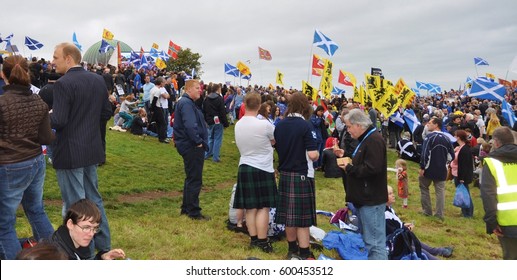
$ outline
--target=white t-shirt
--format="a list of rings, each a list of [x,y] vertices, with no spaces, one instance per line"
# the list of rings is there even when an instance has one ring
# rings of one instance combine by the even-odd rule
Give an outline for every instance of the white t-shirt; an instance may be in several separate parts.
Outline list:
[[[155,96],[156,97],[158,98],[158,102],[156,102],[155,106],[161,108],[161,102],[159,102],[159,101],[161,94],[161,89],[158,87],[156,86],[152,88],[150,92],[150,101],[152,102]]]
[[[161,104],[162,109],[163,108],[164,109],[168,109],[168,99],[161,97],[161,95],[160,96],[159,100]],[[167,90],[163,87],[161,88],[160,89],[160,94],[164,94],[168,94]]]
[[[271,140],[274,140],[274,131],[275,127],[267,120],[261,120],[255,117],[249,116],[243,116],[237,123],[235,127],[235,140],[241,156],[240,157],[239,165],[246,164],[261,170],[272,173],[274,172],[273,161],[273,148],[271,144]]]

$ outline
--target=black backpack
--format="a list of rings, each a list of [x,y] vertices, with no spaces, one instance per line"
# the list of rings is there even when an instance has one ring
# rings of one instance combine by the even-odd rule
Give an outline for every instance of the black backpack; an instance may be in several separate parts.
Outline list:
[[[428,260],[426,255],[422,254],[422,250],[421,243],[418,239],[414,233],[407,228],[403,227],[396,230],[392,233],[387,236],[386,240],[386,244],[388,251],[388,260]]]

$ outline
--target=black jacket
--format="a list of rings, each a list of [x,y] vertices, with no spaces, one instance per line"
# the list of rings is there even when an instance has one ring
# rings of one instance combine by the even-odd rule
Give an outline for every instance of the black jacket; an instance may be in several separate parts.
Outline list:
[[[214,125],[214,116],[218,116],[220,123],[225,127],[229,126],[226,115],[226,108],[224,103],[224,99],[219,94],[215,93],[211,93],[206,96],[203,102],[203,112],[205,121],[209,125]]]
[[[345,171],[346,181],[345,189],[346,191],[346,201],[354,203],[354,206],[359,207],[366,205],[370,206],[382,204],[387,202],[388,195],[387,190],[387,158],[386,145],[383,138],[379,132],[375,131],[365,138],[368,132],[375,127],[371,126],[358,138],[359,144],[356,155],[352,159],[352,165],[348,164]]]
[[[469,146],[468,145],[464,145],[461,149],[458,154],[458,174],[457,178],[459,181],[463,180],[465,184],[470,184],[473,180],[473,170],[474,172],[473,163],[473,159],[471,150]]]
[[[94,256],[92,252],[89,247],[83,247],[75,248],[74,244],[71,238],[67,227],[62,225],[53,233],[49,242],[55,244],[65,252],[70,260],[87,260],[96,259],[100,260],[102,255],[108,251],[103,251]]]

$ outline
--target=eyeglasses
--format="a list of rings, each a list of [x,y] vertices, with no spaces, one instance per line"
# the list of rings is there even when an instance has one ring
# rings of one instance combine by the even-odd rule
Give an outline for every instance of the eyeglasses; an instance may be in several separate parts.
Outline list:
[[[100,231],[100,227],[83,226],[81,226],[77,224],[74,224],[82,230],[82,232],[87,233],[91,232],[96,233],[98,233]]]

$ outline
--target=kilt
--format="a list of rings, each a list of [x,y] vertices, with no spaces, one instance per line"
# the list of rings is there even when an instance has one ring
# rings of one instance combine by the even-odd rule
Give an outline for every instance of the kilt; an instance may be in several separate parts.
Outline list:
[[[298,173],[286,172],[280,172],[279,191],[278,189],[279,198],[275,220],[276,224],[284,224],[288,227],[309,227],[317,224],[316,219],[315,194],[315,184],[314,179]]]
[[[274,173],[270,173],[250,166],[245,164],[239,165],[238,173],[237,186],[234,201],[234,208],[239,209],[258,209],[268,207],[276,207],[277,197],[278,194],[276,184]]]

